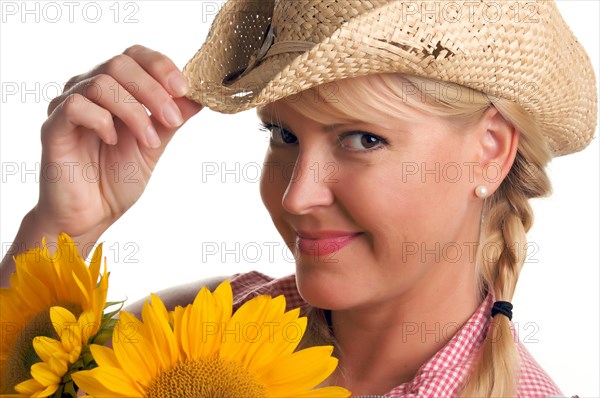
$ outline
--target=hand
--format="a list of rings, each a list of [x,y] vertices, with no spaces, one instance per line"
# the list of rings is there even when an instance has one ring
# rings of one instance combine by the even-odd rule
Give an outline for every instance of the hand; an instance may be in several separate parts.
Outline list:
[[[62,231],[68,233],[77,243],[77,237],[86,236],[88,241],[94,241],[138,200],[144,190],[154,168],[173,135],[182,124],[203,108],[199,105],[183,97],[187,91],[187,81],[171,60],[160,53],[136,44],[86,73],[74,77],[69,80],[62,95],[52,101],[48,109],[49,117],[41,128],[42,152],[42,169],[47,175],[41,175],[39,200],[32,212],[38,229],[49,235],[56,235]],[[59,178],[51,172],[57,167],[61,169]]]

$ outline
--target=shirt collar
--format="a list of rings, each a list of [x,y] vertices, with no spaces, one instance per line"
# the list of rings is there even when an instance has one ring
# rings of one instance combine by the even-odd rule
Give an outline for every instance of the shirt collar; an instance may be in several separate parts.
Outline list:
[[[469,372],[474,354],[477,353],[486,336],[491,319],[491,308],[495,299],[491,289],[472,316],[458,329],[458,323],[456,327],[458,330],[443,348],[437,352],[434,356],[419,368],[413,379],[396,387],[386,395],[409,397],[414,394],[420,396],[426,383],[455,383],[457,388]],[[443,375],[452,373],[456,376],[449,379]],[[445,328],[450,334],[451,325]]]

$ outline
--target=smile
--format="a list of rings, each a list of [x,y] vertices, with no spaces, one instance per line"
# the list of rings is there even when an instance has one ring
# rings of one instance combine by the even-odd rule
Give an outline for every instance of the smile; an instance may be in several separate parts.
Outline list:
[[[332,231],[325,231],[317,233],[298,233],[296,239],[296,245],[301,253],[316,256],[322,256],[337,252],[349,244],[355,239],[363,233],[343,233]]]

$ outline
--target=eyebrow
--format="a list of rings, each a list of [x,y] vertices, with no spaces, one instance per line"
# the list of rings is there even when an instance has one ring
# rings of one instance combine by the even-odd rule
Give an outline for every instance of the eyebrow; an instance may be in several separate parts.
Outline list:
[[[357,124],[369,124],[365,122],[360,120],[352,120],[351,122],[343,123],[337,123],[329,125],[326,125],[321,128],[324,132],[331,132],[339,129],[345,126]],[[275,119],[271,113],[265,111],[263,112],[257,112],[257,115],[261,121],[263,120],[268,120],[272,123]],[[288,130],[291,130],[287,124],[280,119],[277,120],[277,122],[281,124],[281,128],[282,127]]]

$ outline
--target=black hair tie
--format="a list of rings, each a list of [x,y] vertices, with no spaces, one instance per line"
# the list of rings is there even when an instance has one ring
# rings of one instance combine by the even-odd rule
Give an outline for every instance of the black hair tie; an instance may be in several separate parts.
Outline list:
[[[333,333],[333,326],[332,321],[331,310],[326,309],[322,311],[324,312],[323,313],[329,329],[332,335]]]
[[[497,314],[499,313],[505,315],[510,321],[512,318],[512,312],[513,306],[510,302],[504,301],[495,301],[491,310],[491,316],[493,317]]]

